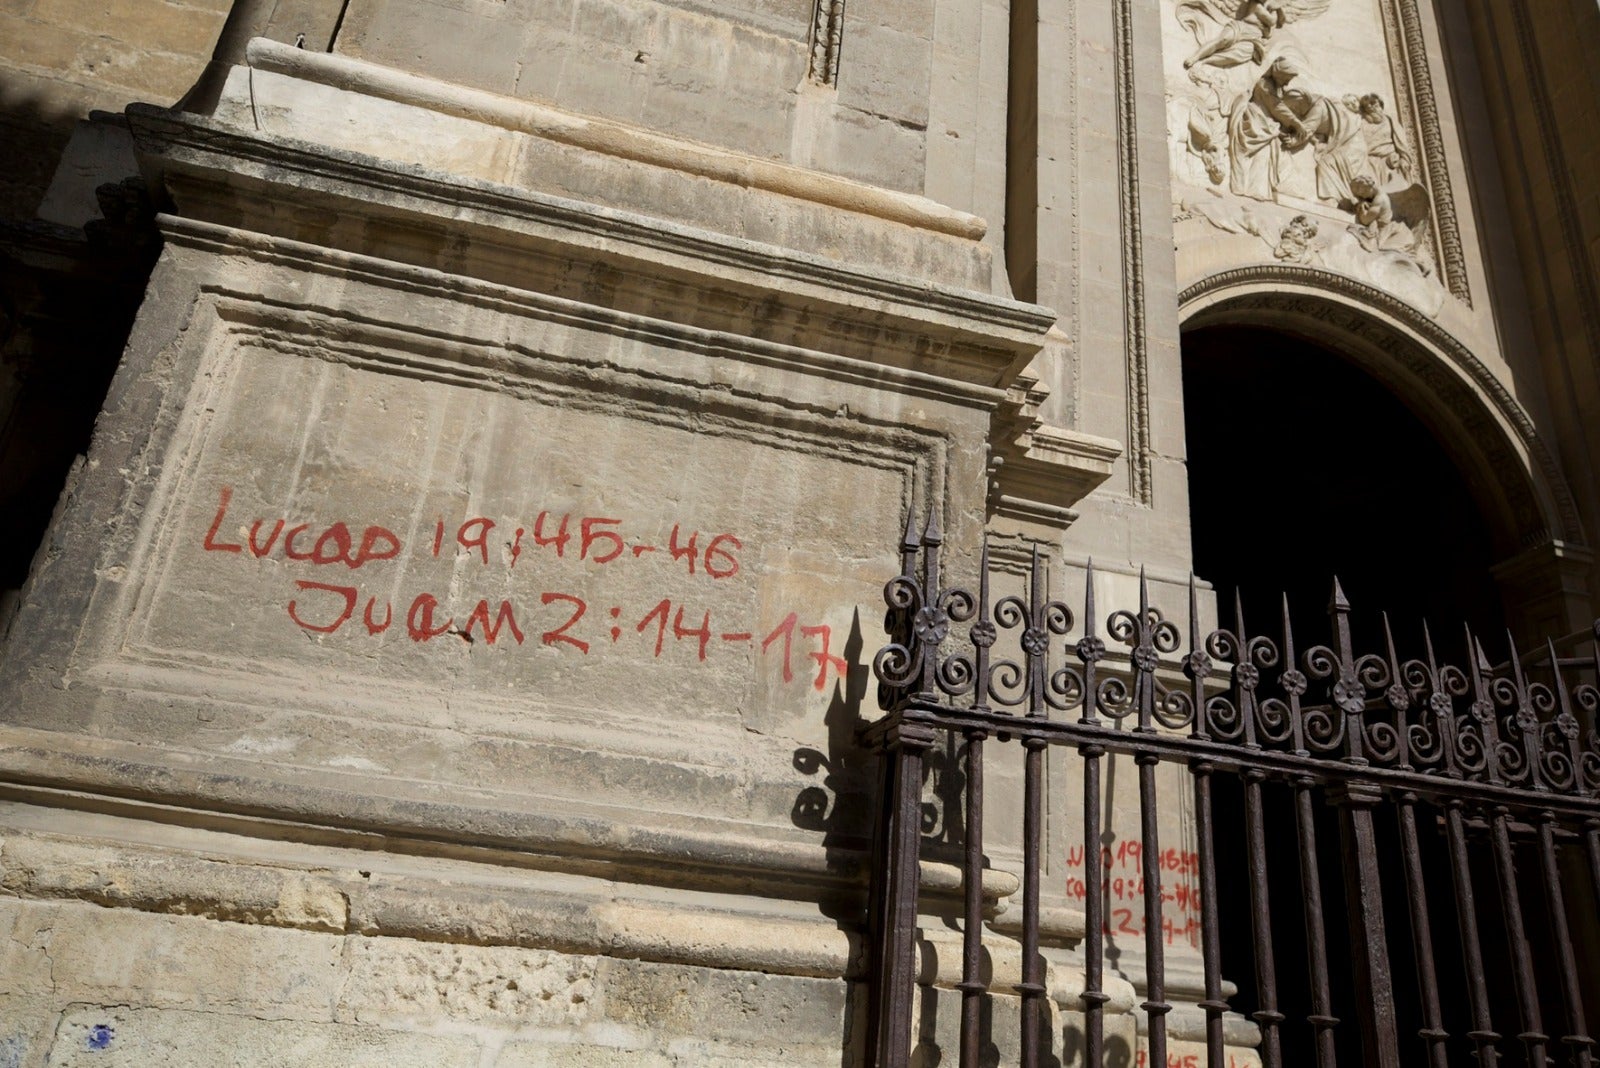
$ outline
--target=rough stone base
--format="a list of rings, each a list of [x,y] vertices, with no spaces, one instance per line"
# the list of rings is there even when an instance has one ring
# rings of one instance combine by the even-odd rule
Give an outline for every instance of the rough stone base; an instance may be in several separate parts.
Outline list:
[[[503,946],[478,946],[308,932],[189,916],[156,915],[83,903],[11,900],[0,905],[0,1064],[10,1068],[161,1065],[169,1068],[303,1066],[398,1066],[522,1068],[539,1065],[839,1065],[848,991],[845,981],[691,967]]]

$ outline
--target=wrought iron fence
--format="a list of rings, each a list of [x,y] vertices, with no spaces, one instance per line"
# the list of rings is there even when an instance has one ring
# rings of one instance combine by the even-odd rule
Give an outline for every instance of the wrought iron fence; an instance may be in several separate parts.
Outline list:
[[[1165,760],[1187,767],[1194,792],[1207,1068],[1226,1064],[1213,780],[1236,775],[1241,785],[1259,1051],[1264,1065],[1339,1063],[1339,1036],[1353,1027],[1360,1035],[1360,1064],[1382,1068],[1417,1062],[1439,1068],[1470,1056],[1493,1068],[1513,1041],[1517,1061],[1542,1067],[1563,1046],[1573,1065],[1592,1064],[1582,999],[1600,964],[1576,960],[1566,894],[1591,915],[1600,893],[1600,738],[1593,729],[1599,708],[1600,622],[1579,652],[1562,655],[1556,644],[1491,665],[1477,636],[1465,632],[1466,666],[1441,662],[1427,633],[1420,656],[1401,658],[1385,621],[1382,647],[1361,653],[1352,642],[1349,605],[1335,582],[1329,643],[1298,648],[1286,608],[1275,635],[1246,633],[1242,623],[1201,636],[1191,580],[1188,638],[1150,602],[1142,574],[1137,609],[1113,611],[1100,629],[1091,564],[1080,631],[1068,606],[1050,598],[1035,554],[1025,596],[991,597],[986,546],[975,591],[947,584],[941,569],[942,538],[934,516],[920,534],[909,526],[901,548],[902,570],[885,587],[891,640],[874,658],[884,715],[864,732],[883,759],[869,920],[872,995],[867,1036],[871,1064],[897,1068],[910,1061],[925,757],[943,733],[965,740],[964,901],[959,1064],[979,1065],[984,998],[996,992],[1020,996],[1022,1065],[1037,1068],[1049,1040],[1040,923],[1044,755],[1050,745],[1077,749],[1087,858],[1102,824],[1102,764],[1108,754],[1128,754],[1138,767],[1144,931],[1163,929],[1156,765]],[[994,991],[983,981],[984,750],[989,742],[1017,742],[1023,751],[1022,982]],[[1310,1012],[1302,1016],[1311,1049],[1283,1049],[1263,797],[1267,786],[1292,794],[1304,925]],[[1326,803],[1336,810],[1357,1020],[1335,1017],[1317,830]],[[1105,1054],[1105,872],[1085,862],[1082,1018],[1085,1062],[1099,1068]],[[1445,985],[1464,989],[1464,1033],[1446,1031],[1433,919],[1442,881],[1448,882],[1465,975]],[[1147,1064],[1168,1064],[1163,938],[1144,938]],[[1418,1037],[1398,1033],[1389,935],[1403,925],[1411,933]],[[1509,959],[1516,1020],[1498,1020],[1485,968],[1485,932]],[[1380,866],[1376,819],[1397,820],[1400,864]],[[1547,936],[1537,952],[1525,927],[1529,894],[1545,898]],[[1406,920],[1386,925],[1383,878],[1403,881]],[[1418,819],[1444,843],[1447,873],[1423,862]],[[1590,885],[1576,891],[1560,864],[1567,849],[1585,859]],[[1559,1045],[1546,1029],[1547,983],[1559,989]],[[1492,887],[1474,877],[1472,858],[1485,850],[1492,860]],[[1126,651],[1126,664],[1110,671],[1108,642]],[[1177,658],[1180,676],[1157,670]],[[1519,873],[1519,853],[1537,860]]]

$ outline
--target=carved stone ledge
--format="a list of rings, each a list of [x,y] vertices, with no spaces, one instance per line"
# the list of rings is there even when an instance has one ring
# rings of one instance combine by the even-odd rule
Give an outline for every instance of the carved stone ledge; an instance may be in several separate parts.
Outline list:
[[[1109,477],[1124,448],[1120,442],[1044,424],[1037,413],[1050,392],[1034,376],[1022,375],[1012,384],[992,426],[991,443],[989,510],[992,518],[1005,520],[1004,527],[1051,542],[1078,517],[1073,507]]]
[[[640,316],[838,356],[980,390],[1003,389],[1037,352],[1055,316],[1046,308],[738,237],[585,202],[383,160],[361,153],[265,134],[136,104],[127,111],[143,171],[181,218],[476,279]]]
[[[1551,540],[1534,546],[1496,564],[1491,571],[1507,603],[1521,606],[1517,638],[1521,642],[1536,643],[1542,635],[1570,632],[1587,628],[1593,622],[1586,578],[1593,566],[1594,554],[1586,547],[1559,540]]]

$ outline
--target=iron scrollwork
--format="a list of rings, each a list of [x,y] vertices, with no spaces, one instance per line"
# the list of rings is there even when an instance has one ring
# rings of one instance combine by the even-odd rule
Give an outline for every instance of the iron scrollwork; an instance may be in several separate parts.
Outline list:
[[[1424,626],[1421,657],[1401,658],[1386,616],[1380,648],[1360,652],[1351,639],[1351,605],[1336,580],[1328,611],[1332,640],[1297,650],[1286,597],[1277,634],[1250,633],[1236,601],[1233,626],[1199,634],[1196,586],[1191,578],[1188,635],[1149,600],[1149,583],[1141,571],[1138,606],[1096,615],[1094,563],[1087,565],[1083,615],[1049,595],[1044,563],[1035,551],[1022,593],[991,598],[988,546],[982,549],[976,588],[947,584],[941,561],[943,537],[935,514],[919,532],[910,524],[902,544],[902,570],[884,587],[890,640],[874,659],[883,707],[946,710],[1171,734],[1240,754],[1279,753],[1334,769],[1370,768],[1575,797],[1600,797],[1600,687],[1594,676],[1600,657],[1600,632],[1561,639],[1564,646],[1587,636],[1583,654],[1562,656],[1555,641],[1528,655],[1507,634],[1508,659],[1492,666],[1477,635],[1464,631],[1465,664],[1443,662]]]

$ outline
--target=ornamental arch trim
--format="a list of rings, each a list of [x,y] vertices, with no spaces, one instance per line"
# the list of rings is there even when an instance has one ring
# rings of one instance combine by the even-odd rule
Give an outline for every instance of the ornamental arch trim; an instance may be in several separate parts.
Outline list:
[[[1221,324],[1266,327],[1328,347],[1371,375],[1404,402],[1438,438],[1456,464],[1485,517],[1502,558],[1552,542],[1583,545],[1585,538],[1576,502],[1557,463],[1521,403],[1469,348],[1432,320],[1384,291],[1320,269],[1291,266],[1258,266],[1217,273],[1186,288],[1179,295],[1180,319],[1185,329]]]

